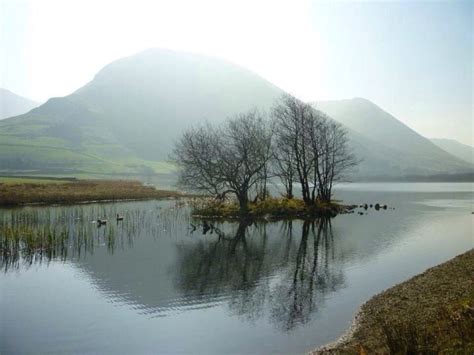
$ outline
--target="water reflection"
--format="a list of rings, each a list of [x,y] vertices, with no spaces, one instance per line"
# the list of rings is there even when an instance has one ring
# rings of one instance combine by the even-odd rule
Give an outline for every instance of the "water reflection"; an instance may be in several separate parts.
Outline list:
[[[170,315],[169,310],[182,311],[191,307],[206,307],[224,303],[233,314],[251,320],[267,317],[285,332],[309,321],[327,292],[334,291],[343,285],[343,277],[334,255],[334,237],[330,219],[267,223],[254,223],[247,221],[231,223],[209,223],[205,221],[191,221],[187,207],[168,205],[136,205],[123,211],[124,206],[114,205],[81,206],[58,208],[32,208],[4,211],[0,219],[1,238],[2,242],[1,265],[5,272],[27,268],[34,264],[48,264],[53,260],[59,262],[72,261],[90,274],[99,288],[149,315]],[[116,216],[119,212],[124,220],[109,219],[105,225],[96,223],[98,217]]]
[[[79,206],[33,207],[0,211],[0,261],[4,272],[0,274],[0,311],[4,325],[0,338],[0,353],[83,353],[93,351],[103,353],[150,353],[158,351],[166,353],[302,353],[336,338],[346,329],[358,307],[371,296],[424,270],[472,247],[472,218],[471,210],[472,192],[414,193],[351,191],[339,197],[350,203],[382,201],[396,210],[370,210],[364,215],[342,215],[331,220],[301,221],[256,224],[218,223],[206,230],[189,216],[189,211],[171,201],[152,201]],[[3,239],[8,229],[29,230],[42,234],[44,243],[37,248],[16,242],[9,244]],[[108,219],[108,224],[99,228],[93,222],[99,217]],[[125,218],[123,222],[114,221],[117,213]],[[462,201],[460,207],[447,209],[458,201]],[[55,244],[47,242],[50,235]]]
[[[304,324],[309,321],[312,313],[317,311],[319,306],[324,302],[324,297],[326,293],[335,291],[344,285],[344,279],[343,274],[335,259],[334,248],[334,237],[330,219],[321,219],[313,222],[305,221],[302,227],[302,234],[296,256],[296,260],[286,273],[284,280],[278,285],[272,293],[273,297],[272,318],[281,325],[282,329],[289,330],[300,324]],[[289,239],[291,238],[292,228],[290,221],[288,228]]]
[[[330,219],[320,219],[311,221],[297,222],[291,221],[279,222],[281,237],[278,244],[268,244],[267,224],[253,224],[246,222],[239,223],[234,233],[224,233],[217,229],[217,235],[213,241],[203,241],[193,244],[182,244],[178,246],[178,268],[176,286],[186,294],[191,294],[195,297],[206,299],[211,295],[217,297],[223,293],[229,295],[228,305],[233,313],[248,319],[260,318],[268,305],[271,320],[283,330],[288,331],[301,324],[308,322],[327,292],[335,291],[344,284],[342,272],[334,256],[334,237]],[[294,223],[299,226],[300,232],[299,239],[295,235]]]
[[[121,250],[133,247],[134,239],[143,233],[155,239],[160,235],[179,223],[179,218],[183,212],[173,205],[163,208],[160,203],[150,208],[137,205],[123,211],[122,220],[109,219],[106,224],[97,222],[97,216],[115,216],[118,210],[123,210],[125,206],[115,205],[94,205],[82,206],[25,208],[21,209],[0,210],[0,265],[4,272],[11,270],[17,270],[22,266],[27,268],[34,264],[46,264],[53,260],[57,261],[78,260],[94,253],[94,249],[106,247],[109,254],[113,255],[117,248]]]

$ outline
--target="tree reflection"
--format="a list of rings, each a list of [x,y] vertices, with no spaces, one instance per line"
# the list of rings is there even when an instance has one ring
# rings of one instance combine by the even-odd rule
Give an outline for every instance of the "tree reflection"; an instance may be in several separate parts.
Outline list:
[[[299,324],[303,324],[309,321],[311,316],[324,301],[324,296],[327,292],[334,291],[343,285],[343,275],[334,258],[334,238],[330,219],[320,219],[316,221],[304,221],[299,245],[294,262],[288,269],[283,280],[272,292],[271,311],[272,318],[285,330],[290,330]]]
[[[334,255],[334,239],[330,219],[320,219],[312,221],[282,221],[278,239],[272,238],[272,243],[268,243],[267,224],[251,225],[247,222],[240,222],[233,234],[224,233],[217,229],[217,237],[212,240],[201,240],[194,244],[186,244],[178,246],[178,261],[177,286],[187,294],[199,298],[213,297],[226,301],[232,312],[250,319],[256,319],[268,312],[272,321],[286,332],[301,324],[308,322],[324,300],[324,295],[341,287],[344,280],[340,266]],[[296,234],[300,226],[300,239]]]
[[[203,240],[194,245],[178,245],[179,255],[178,265],[180,269],[178,283],[179,287],[192,292],[197,296],[201,295],[206,297],[210,294],[218,295],[224,289],[243,291],[250,288],[260,277],[262,273],[264,250],[264,245],[247,242],[247,230],[250,224],[249,222],[240,222],[234,235],[230,237],[218,229],[214,229],[217,238],[210,242]]]

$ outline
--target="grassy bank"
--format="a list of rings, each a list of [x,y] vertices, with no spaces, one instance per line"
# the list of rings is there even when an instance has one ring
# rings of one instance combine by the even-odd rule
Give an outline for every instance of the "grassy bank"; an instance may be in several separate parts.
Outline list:
[[[387,290],[376,296],[363,305],[359,314],[356,318],[353,329],[345,339],[314,352],[316,354],[429,354],[446,353],[473,354],[474,347],[474,249],[470,251],[414,277],[407,281]]]
[[[73,181],[69,180],[41,181],[23,181],[19,179],[16,180],[0,182],[0,206],[12,206],[37,203],[51,204],[52,203],[73,203],[89,201],[129,200],[138,199],[150,199],[180,197],[180,193],[174,191],[158,190],[151,186],[146,186],[139,182],[135,181],[88,180],[81,180]]]
[[[268,198],[264,201],[252,202],[248,204],[248,213],[245,217],[254,218],[260,218],[267,217],[276,219],[287,218],[303,218],[320,217],[324,216],[331,217],[348,210],[348,206],[344,206],[335,202],[327,203],[318,203],[312,206],[306,206],[301,199]],[[193,216],[211,218],[224,218],[224,219],[241,217],[238,203],[233,201],[223,202],[218,202],[214,200],[204,199],[196,200],[193,207]]]

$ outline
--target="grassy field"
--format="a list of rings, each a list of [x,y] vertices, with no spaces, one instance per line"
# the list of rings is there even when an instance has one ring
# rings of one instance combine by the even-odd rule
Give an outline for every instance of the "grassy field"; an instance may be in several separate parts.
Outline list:
[[[50,204],[53,203],[74,203],[88,201],[143,199],[173,198],[183,196],[179,192],[173,191],[159,190],[151,186],[146,186],[137,181],[86,180],[60,180],[12,178],[6,178],[0,178],[0,205],[5,206],[11,206],[38,203]]]
[[[85,148],[75,149],[64,147],[62,142],[48,141],[37,139],[31,139],[30,143],[12,139],[0,134],[0,157],[0,174],[14,173],[24,175],[32,172],[44,175],[56,172],[63,174],[86,174],[90,175],[111,174],[163,174],[172,173],[177,169],[171,164],[164,161],[152,161],[139,158],[128,152],[124,152],[118,145],[90,145]]]
[[[374,297],[362,306],[351,333],[347,338],[313,353],[320,354],[474,354],[474,249],[471,250],[445,263],[430,269],[401,284],[389,289]]]

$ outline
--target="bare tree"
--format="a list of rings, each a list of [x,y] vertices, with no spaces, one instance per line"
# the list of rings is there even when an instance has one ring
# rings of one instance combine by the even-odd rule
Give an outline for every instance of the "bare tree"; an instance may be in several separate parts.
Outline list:
[[[312,107],[290,95],[284,95],[275,106],[272,113],[275,124],[276,143],[277,142],[275,156],[278,175],[287,188],[287,195],[293,196],[292,189],[289,185],[289,178],[294,176],[301,186],[303,199],[306,204],[311,204],[310,187],[311,172],[313,167],[313,161],[312,152],[310,148],[310,138],[308,134],[309,129],[312,124]]]
[[[320,111],[316,110],[309,105],[289,95],[284,95],[278,102],[273,110],[273,118],[275,122],[274,154],[275,160],[275,175],[279,177],[286,189],[286,194],[290,199],[293,195],[292,184],[296,181],[300,182],[304,202],[308,205],[312,205],[318,200],[327,202],[331,200],[333,183],[343,178],[345,173],[358,163],[348,146],[347,133],[343,127]]]
[[[262,183],[262,179],[267,179],[268,165],[272,155],[271,149],[272,133],[271,126],[257,110],[238,115],[228,120],[223,124],[218,126],[208,124],[198,128],[193,128],[184,133],[180,140],[176,144],[172,158],[180,168],[179,184],[197,191],[209,193],[218,198],[224,199],[228,194],[233,194],[237,199],[239,203],[241,214],[248,214],[249,193]]]
[[[284,186],[285,190],[285,197],[291,200],[294,196],[293,189],[293,183],[295,182],[296,174],[295,159],[293,151],[289,145],[281,139],[283,137],[276,136],[274,142],[274,146],[273,150],[274,156],[274,164],[273,173],[275,177],[278,177]]]
[[[324,124],[320,127],[319,142],[320,153],[317,157],[317,163],[315,163],[317,174],[316,172],[317,181],[314,182],[318,187],[318,199],[328,203],[331,199],[334,182],[341,181],[346,177],[346,173],[358,164],[358,161],[353,153],[350,151],[348,141],[347,132],[342,125],[332,120],[325,120]]]

